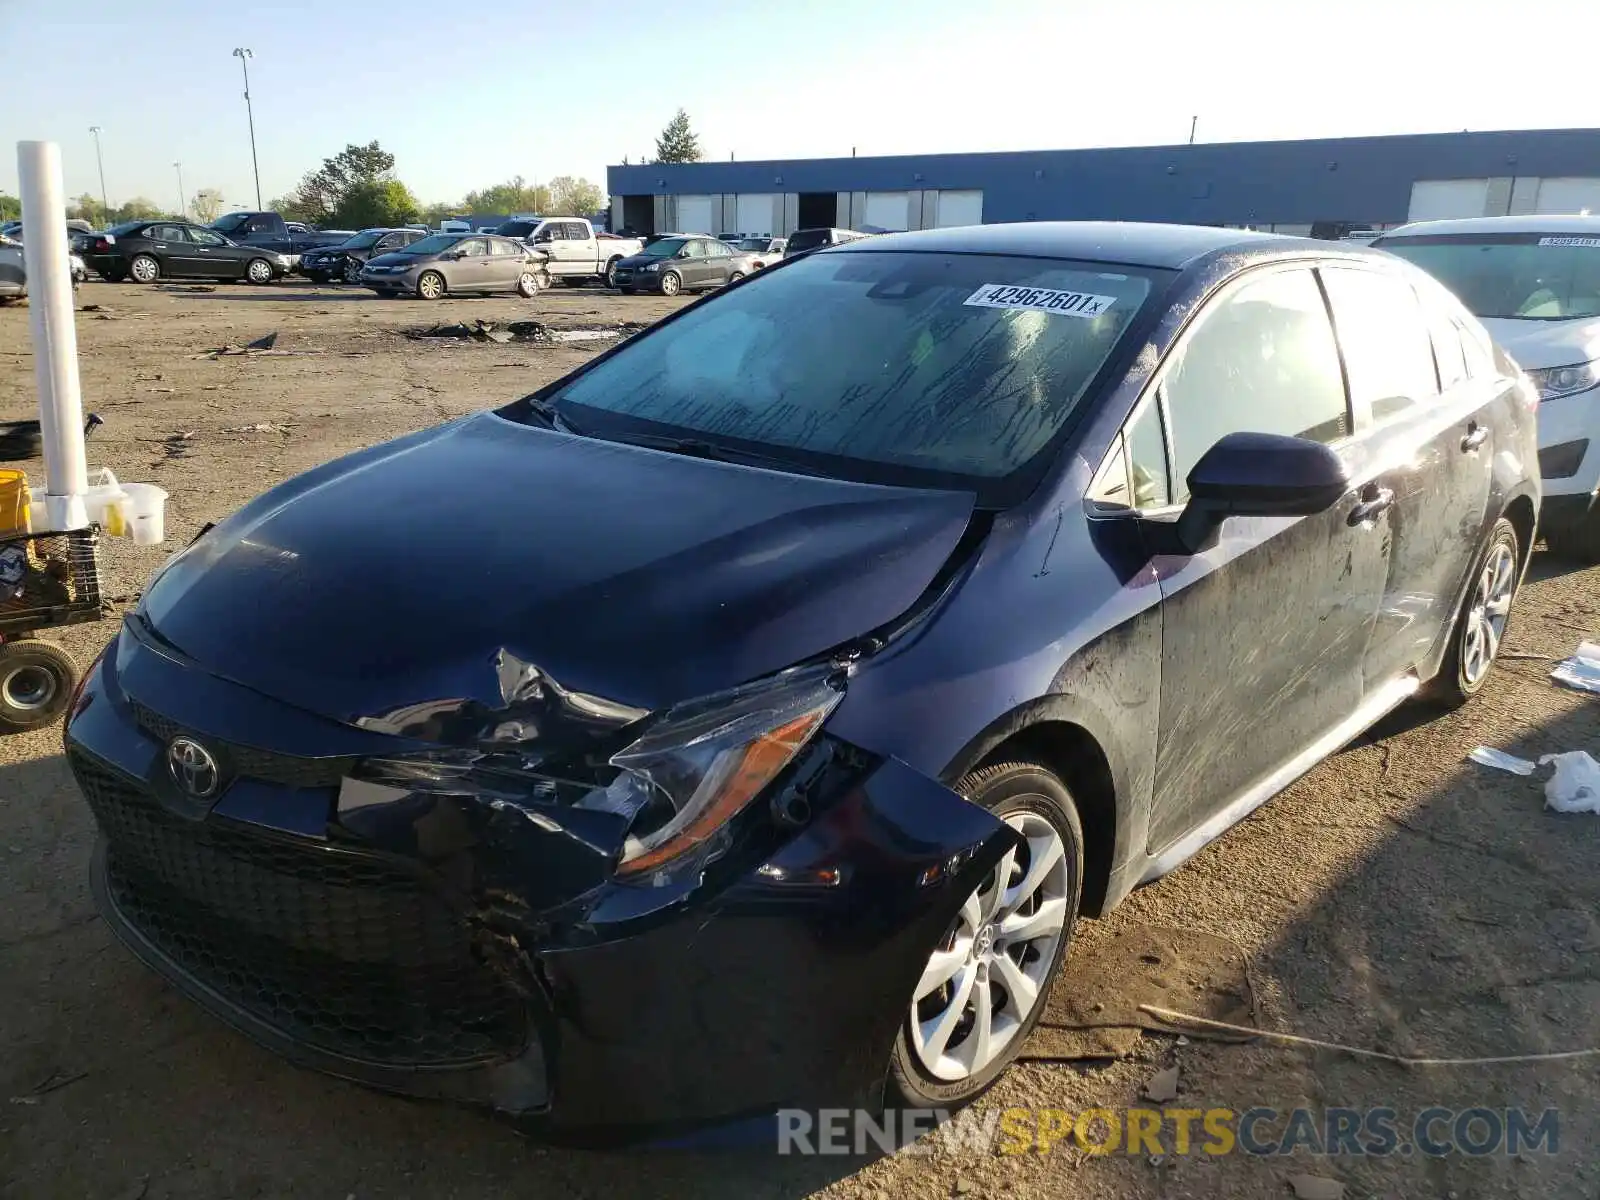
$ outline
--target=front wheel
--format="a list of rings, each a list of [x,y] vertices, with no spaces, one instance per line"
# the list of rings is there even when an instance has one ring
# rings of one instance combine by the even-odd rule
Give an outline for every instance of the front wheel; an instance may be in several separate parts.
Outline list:
[[[662,294],[669,297],[676,296],[682,291],[682,278],[676,271],[669,271],[662,276],[660,283]]]
[[[433,301],[441,299],[446,292],[444,277],[435,271],[426,271],[418,279],[416,294],[420,298],[426,300]]]
[[[132,261],[129,268],[129,274],[136,283],[147,284],[155,282],[160,276],[160,266],[156,259],[148,255],[138,255]]]
[[[346,259],[343,269],[342,276],[345,283],[354,285],[360,282],[363,263],[353,259]]]
[[[1014,760],[983,768],[961,780],[956,790],[1009,825],[1023,840],[967,899],[931,954],[917,983],[891,1057],[891,1082],[900,1102],[911,1108],[952,1107],[967,1103],[989,1087],[1015,1058],[1042,1014],[1071,937],[1082,895],[1083,837],[1075,803],[1058,776],[1039,764]]]
[[[251,284],[262,285],[269,283],[273,278],[273,267],[265,259],[257,258],[252,260],[247,264],[246,277]]]
[[[728,278],[727,283],[731,285],[745,278],[745,273],[741,271],[734,271]]]
[[[0,645],[0,732],[18,732],[41,728],[59,720],[64,713],[77,680],[78,670],[76,663],[66,651],[48,642],[27,639]]]
[[[1503,643],[1519,578],[1519,544],[1516,529],[1504,516],[1492,528],[1484,550],[1480,552],[1466,594],[1450,635],[1451,641],[1438,675],[1428,684],[1427,698],[1447,707],[1459,707],[1482,690]]]

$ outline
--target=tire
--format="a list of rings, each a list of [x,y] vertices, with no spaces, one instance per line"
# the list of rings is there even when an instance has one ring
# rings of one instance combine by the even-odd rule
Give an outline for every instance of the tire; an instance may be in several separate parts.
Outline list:
[[[1593,508],[1578,521],[1542,532],[1548,551],[1554,556],[1591,564],[1600,563],[1600,507]]]
[[[1475,559],[1466,596],[1451,628],[1449,645],[1437,676],[1425,688],[1426,699],[1450,709],[1464,704],[1483,689],[1504,639],[1520,574],[1521,562],[1516,528],[1503,516],[1492,528],[1484,546]]]
[[[632,287],[624,286],[617,289],[620,294],[630,296],[636,294],[636,289]]]
[[[616,269],[621,260],[621,256],[614,256],[607,261],[603,274],[604,285],[608,288],[616,288],[615,278]]]
[[[446,294],[446,286],[444,278],[438,271],[424,271],[419,277],[416,288],[417,298],[433,301],[441,299]]]
[[[930,956],[925,981],[941,957],[953,965],[944,981],[912,1001],[892,1051],[888,1103],[913,1108],[952,1108],[970,1102],[992,1085],[1017,1056],[1044,1010],[1069,945],[1081,900],[1083,872],[1083,835],[1074,800],[1062,781],[1045,767],[1026,761],[1010,761],[979,769],[962,780],[955,790],[1023,831],[1029,845],[1009,855],[971,897]],[[977,1010],[972,1000],[981,990],[990,1002],[991,1021],[1000,1017],[1006,1041],[984,1059],[977,1045]],[[920,1029],[938,1037],[941,1013],[950,1014],[949,990],[967,978],[973,980],[939,1055],[924,1041]],[[994,936],[1007,922],[1037,922],[1047,910],[1046,929],[1027,939],[1019,954]],[[1024,896],[1020,889],[1042,848],[1055,850],[1035,889]],[[1025,1010],[1006,982],[1024,980],[1036,989]],[[996,878],[1002,870],[1016,892],[1009,900]],[[940,1065],[938,1073],[928,1065],[931,1057]]]
[[[540,289],[537,277],[533,272],[523,272],[519,277],[516,286],[516,293],[523,298],[531,298],[538,294]]]
[[[130,264],[129,271],[129,276],[135,282],[141,284],[151,284],[161,277],[160,263],[153,257],[145,254],[141,254],[134,257]]]
[[[362,263],[352,258],[347,258],[342,271],[342,278],[345,283],[353,285],[360,283],[361,273],[363,267]]]
[[[315,285],[327,285],[330,281],[330,276],[324,272],[307,273],[308,280]]]
[[[668,271],[662,275],[660,282],[660,288],[663,295],[670,297],[679,295],[683,286],[681,276],[675,271]]]
[[[66,651],[49,642],[27,639],[0,645],[0,732],[17,732],[41,728],[59,721],[65,712],[78,678],[78,666]]]
[[[745,278],[745,273],[737,271],[731,274],[727,281],[727,285],[731,285]]]
[[[248,262],[245,274],[246,281],[254,285],[260,286],[271,282],[274,276],[272,265],[266,260],[262,258],[255,258]]]

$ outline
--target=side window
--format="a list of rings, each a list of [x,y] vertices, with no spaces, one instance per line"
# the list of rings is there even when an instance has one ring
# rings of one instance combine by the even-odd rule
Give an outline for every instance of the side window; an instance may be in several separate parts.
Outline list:
[[[456,244],[455,249],[464,255],[470,257],[487,256],[488,249],[484,238],[468,238]]]
[[[1459,327],[1444,313],[1435,307],[1430,306],[1426,315],[1436,364],[1441,392],[1446,392],[1467,379],[1467,374],[1464,351]]]
[[[697,239],[689,242],[687,248],[687,257],[694,259],[706,257],[707,253],[706,243],[702,240]]]
[[[568,222],[566,225],[566,236],[571,240],[587,240],[589,235],[584,226],[575,222]]]
[[[1374,421],[1382,421],[1436,397],[1440,387],[1427,325],[1419,300],[1410,284],[1399,277],[1375,271],[1329,267],[1322,272],[1344,356],[1354,404],[1369,406]]]
[[[490,255],[507,257],[520,255],[522,251],[521,247],[511,241],[501,238],[490,238]]]
[[[405,237],[401,234],[390,234],[378,239],[373,248],[375,253],[380,253],[398,248],[405,244]]]
[[[1151,403],[1125,431],[1125,448],[1127,459],[1127,469],[1133,492],[1132,505],[1140,509],[1164,508],[1172,502],[1168,476],[1168,464],[1159,405]]]
[[[246,232],[250,234],[269,234],[273,232],[273,223],[267,218],[262,217],[251,220],[246,227]]]
[[[718,258],[729,257],[733,253],[725,243],[718,241],[705,243],[709,257]]]
[[[1456,327],[1463,355],[1467,377],[1475,379],[1488,378],[1497,374],[1491,349],[1484,342],[1480,335],[1457,323]]]
[[[1350,423],[1337,349],[1321,293],[1310,270],[1273,271],[1245,283],[1205,312],[1168,372],[1163,385],[1172,445],[1170,504],[1187,500],[1187,475],[1206,451],[1225,435],[1236,432],[1260,432],[1302,437],[1327,443],[1349,434]]]
[[[187,240],[183,227],[171,225],[152,226],[147,235],[153,240],[160,242],[172,242],[181,243]]]
[[[209,230],[195,228],[188,230],[189,238],[196,243],[203,246],[221,246],[226,244],[221,236]]]

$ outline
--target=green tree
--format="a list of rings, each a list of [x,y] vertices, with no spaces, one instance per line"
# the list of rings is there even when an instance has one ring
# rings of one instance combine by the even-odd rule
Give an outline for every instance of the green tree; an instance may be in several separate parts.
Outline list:
[[[115,223],[136,220],[152,219],[166,215],[166,211],[147,198],[143,197],[134,197],[123,204],[112,209],[108,223]]]
[[[204,224],[208,224],[216,220],[221,212],[224,199],[222,193],[214,188],[203,188],[195,194],[190,206],[196,220]]]
[[[340,153],[325,160],[320,168],[307,174],[296,189],[294,199],[303,219],[316,223],[326,222],[344,205],[348,197],[356,188],[389,179],[395,163],[394,155],[382,150],[377,140],[365,145],[350,144]]]
[[[444,220],[463,210],[463,206],[459,203],[449,203],[437,202],[427,206],[422,209],[418,219],[432,227],[436,227]]]
[[[348,189],[340,205],[330,216],[330,222],[334,227],[358,229],[375,226],[397,226],[416,221],[420,208],[415,197],[400,180],[389,178],[361,182]]]
[[[551,204],[550,188],[539,185],[528,185],[519,174],[506,182],[468,193],[463,199],[461,209],[469,213],[494,214],[508,214],[521,212],[538,213],[549,211]]]
[[[288,221],[311,223],[321,219],[322,214],[311,210],[302,204],[296,193],[271,199],[268,205],[268,209],[279,213]]]
[[[600,188],[589,180],[562,175],[551,180],[549,186],[551,212],[556,214],[588,217],[602,206],[603,194]]]
[[[106,214],[102,202],[90,194],[86,193],[72,199],[66,210],[67,219],[81,219],[87,221],[96,228],[103,228],[103,222]]]
[[[680,107],[656,140],[656,163],[685,163],[699,161],[702,156],[698,139],[691,129],[688,114]]]
[[[21,218],[21,203],[19,198],[6,193],[0,193],[0,220],[14,220]]]

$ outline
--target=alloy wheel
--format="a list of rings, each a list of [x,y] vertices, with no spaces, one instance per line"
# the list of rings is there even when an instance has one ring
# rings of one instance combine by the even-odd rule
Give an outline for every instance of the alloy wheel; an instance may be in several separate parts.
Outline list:
[[[418,292],[421,297],[427,300],[436,300],[442,297],[444,290],[444,284],[441,276],[434,272],[425,272],[418,281]]]
[[[1002,818],[1025,839],[1023,846],[1007,853],[987,880],[967,898],[953,924],[928,961],[914,992],[909,1025],[912,1047],[924,1070],[939,1081],[955,1082],[979,1073],[1003,1055],[1040,1002],[1064,931],[1069,908],[1069,879],[1064,842],[1052,824],[1036,812],[1018,811]]]
[[[678,294],[681,288],[681,278],[674,272],[669,272],[661,279],[661,292],[667,296],[674,296]]]
[[[250,281],[256,284],[263,284],[269,282],[272,277],[272,268],[265,260],[255,259],[250,262],[247,269],[247,274]]]
[[[1497,542],[1481,568],[1462,634],[1461,666],[1467,685],[1473,685],[1483,678],[1498,653],[1508,619],[1516,581],[1516,561],[1511,547]]]
[[[135,280],[140,283],[151,283],[159,276],[159,266],[155,260],[147,256],[140,256],[134,259],[130,267],[130,273]]]
[[[351,258],[347,258],[343,270],[343,277],[346,283],[353,284],[359,283],[361,274],[362,264]]]

